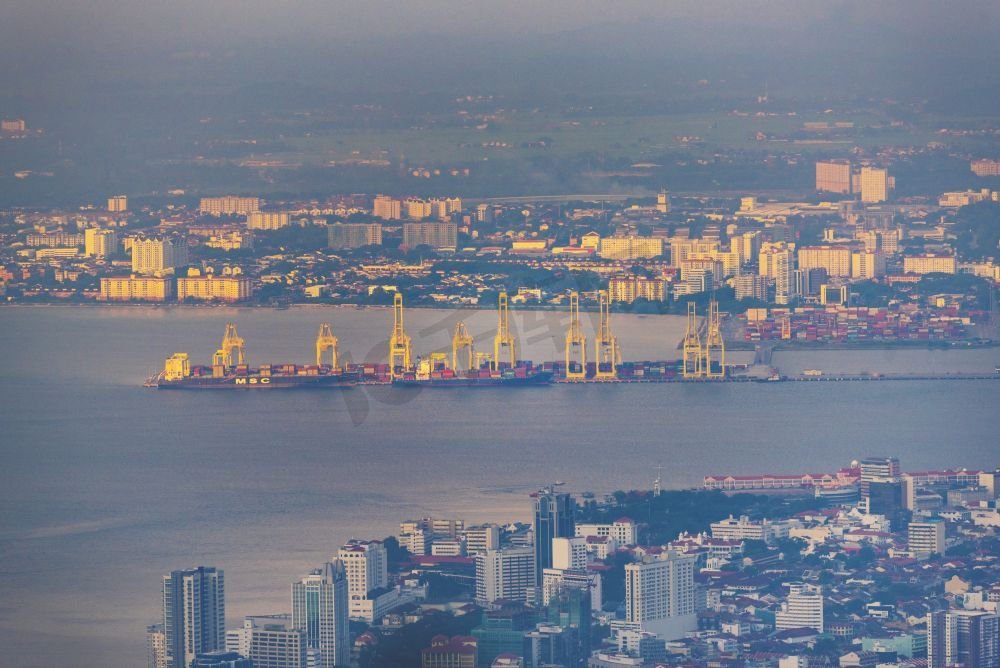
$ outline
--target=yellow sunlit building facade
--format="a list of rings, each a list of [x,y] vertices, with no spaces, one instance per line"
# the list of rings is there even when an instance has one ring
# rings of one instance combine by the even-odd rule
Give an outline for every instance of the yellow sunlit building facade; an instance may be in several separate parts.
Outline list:
[[[107,277],[101,279],[100,297],[101,301],[147,301],[162,302],[172,298],[174,291],[173,279],[169,278],[131,275],[126,277]]]
[[[903,265],[904,273],[920,274],[937,273],[942,273],[953,274],[957,272],[957,261],[954,256],[934,255],[920,255],[904,257]]]
[[[852,194],[852,167],[850,161],[817,161],[816,166],[816,190],[841,194]]]
[[[253,295],[253,281],[249,277],[239,276],[190,276],[177,279],[177,297],[180,302],[190,298],[201,301],[213,301],[236,302],[248,299]]]
[[[290,215],[286,212],[266,212],[254,211],[247,214],[247,229],[274,230],[279,229],[290,225]]]
[[[613,237],[601,238],[598,253],[603,258],[608,259],[623,260],[645,258],[654,258],[663,255],[663,238],[653,237],[623,236],[621,237]]]
[[[219,197],[209,197],[201,198],[199,208],[200,211],[213,215],[246,215],[252,212],[258,211],[260,206],[260,199],[256,197],[223,196]]]
[[[609,295],[612,302],[632,303],[638,299],[645,299],[651,301],[667,301],[667,282],[663,279],[650,279],[635,277],[618,277],[609,280]]]
[[[847,277],[851,276],[851,248],[844,246],[828,246],[804,246],[799,248],[797,255],[797,263],[798,269],[805,270],[820,268],[825,269],[829,276]]]

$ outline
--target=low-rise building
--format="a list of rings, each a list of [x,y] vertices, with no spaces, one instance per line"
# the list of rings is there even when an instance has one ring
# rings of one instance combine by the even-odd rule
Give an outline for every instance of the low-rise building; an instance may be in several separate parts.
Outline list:
[[[929,255],[923,255],[907,256],[903,258],[903,267],[904,273],[920,274],[939,273],[955,274],[957,271],[957,260],[955,256],[951,255]]]
[[[260,204],[260,199],[256,197],[242,197],[229,195],[231,196],[209,197],[200,198],[199,211],[213,215],[246,215],[259,210]]]
[[[179,302],[189,299],[201,301],[214,301],[235,302],[247,300],[253,296],[253,282],[251,278],[242,275],[238,276],[192,275],[177,279],[177,298]]]
[[[174,294],[174,283],[173,278],[131,275],[124,277],[102,277],[99,299],[103,301],[145,301],[162,302],[172,298]]]
[[[632,303],[638,299],[645,299],[649,301],[667,301],[667,282],[663,279],[651,279],[636,277],[617,277],[609,279],[609,293],[611,302]]]
[[[274,230],[284,228],[290,224],[290,214],[286,212],[263,212],[254,210],[247,213],[247,229]]]

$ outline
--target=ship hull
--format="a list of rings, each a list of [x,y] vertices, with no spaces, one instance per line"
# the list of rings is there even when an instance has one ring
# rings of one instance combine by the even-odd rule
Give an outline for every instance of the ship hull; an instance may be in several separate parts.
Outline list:
[[[159,380],[155,386],[159,389],[184,390],[270,390],[293,389],[340,389],[352,387],[358,381],[353,377],[333,376],[228,376],[220,378],[208,377],[203,378],[192,377],[177,381]]]

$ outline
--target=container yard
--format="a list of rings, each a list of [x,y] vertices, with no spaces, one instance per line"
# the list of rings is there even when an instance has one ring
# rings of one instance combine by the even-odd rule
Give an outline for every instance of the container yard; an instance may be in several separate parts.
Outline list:
[[[787,340],[803,342],[831,343],[960,341],[967,339],[969,319],[947,311],[932,313],[915,308],[904,307],[897,310],[882,308],[828,306],[787,309],[751,309],[744,317],[743,338],[748,342]]]

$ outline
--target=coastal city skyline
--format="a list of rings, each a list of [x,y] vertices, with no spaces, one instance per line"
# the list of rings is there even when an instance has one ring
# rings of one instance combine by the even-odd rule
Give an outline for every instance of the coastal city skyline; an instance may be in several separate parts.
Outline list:
[[[222,639],[223,598],[217,592],[200,599],[202,628],[176,629],[173,598],[177,579],[194,579],[220,593],[223,574],[212,566],[164,574],[164,621],[146,629],[150,665],[241,666],[249,655],[266,664],[369,665],[406,651],[404,644],[368,632],[347,649],[350,621],[394,625],[420,623],[465,630],[464,635],[436,635],[420,653],[421,665],[517,665],[527,654],[575,665],[589,656],[591,666],[628,666],[665,661],[670,653],[714,655],[719,631],[728,636],[727,624],[749,623],[735,615],[728,621],[722,609],[762,603],[753,595],[785,586],[788,598],[772,613],[781,646],[813,643],[819,636],[849,634],[858,649],[843,656],[852,661],[925,655],[927,665],[989,665],[996,659],[996,615],[989,612],[996,590],[969,592],[964,563],[927,570],[951,545],[984,538],[974,527],[997,526],[997,507],[909,520],[904,531],[890,529],[895,518],[953,505],[950,497],[996,499],[1000,472],[963,469],[904,473],[898,457],[868,457],[830,473],[705,476],[701,490],[664,492],[658,476],[651,489],[597,496],[584,491],[578,500],[558,482],[530,494],[531,521],[470,525],[459,517],[401,520],[398,533],[384,539],[348,540],[325,565],[291,584],[293,614],[252,615]],[[967,609],[940,612],[915,589],[906,615],[919,620],[913,632],[865,629],[845,612],[865,601],[862,573],[889,567],[913,568],[923,563],[924,576],[969,603]],[[701,531],[681,530],[676,538],[651,549],[671,531],[662,524],[640,522],[621,514],[669,496],[708,505],[740,506],[720,494],[724,491],[786,493],[770,501],[770,512],[758,519],[728,514]],[[487,609],[481,618],[469,609],[457,609],[455,622],[443,625],[435,606],[410,621],[414,601],[435,599],[431,589],[453,587],[464,580],[475,581],[475,603]],[[816,566],[816,548],[847,557],[847,582],[807,575],[806,564],[779,551],[799,539],[806,543]],[[724,568],[742,559],[752,569],[758,564],[802,570],[802,582],[782,585],[786,577],[766,577]],[[580,620],[594,615],[612,629],[619,646],[598,650]],[[605,587],[617,592],[625,586],[625,615],[617,621],[602,608]],[[896,605],[874,600],[865,607],[879,619],[894,618]],[[764,649],[776,640],[760,638],[757,652],[776,662],[784,652]],[[833,503],[833,509],[794,511],[812,505],[812,497]],[[669,522],[675,528],[698,523],[687,515]],[[704,610],[715,609],[715,626],[705,626]],[[966,536],[949,539],[948,526]],[[824,591],[837,597],[836,605],[824,598]],[[216,650],[198,651],[204,642]]]
[[[0,447],[0,664],[30,667],[265,668],[1000,668],[1000,115],[1000,6],[996,2],[645,0],[317,2],[15,0],[0,20]]]

